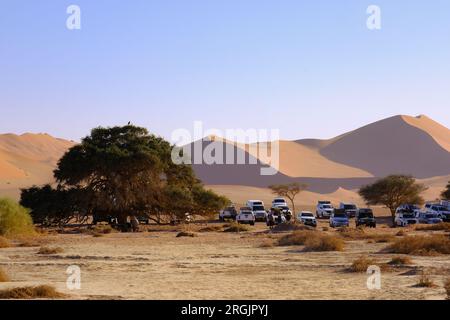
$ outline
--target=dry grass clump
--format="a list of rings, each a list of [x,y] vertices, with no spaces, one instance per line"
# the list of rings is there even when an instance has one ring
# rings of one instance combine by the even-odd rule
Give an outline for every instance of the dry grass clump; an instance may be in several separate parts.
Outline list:
[[[393,236],[389,234],[370,234],[366,233],[364,229],[360,227],[356,228],[342,227],[338,229],[337,230],[338,234],[342,237],[349,240],[367,240],[370,242],[383,243],[390,242],[394,240]]]
[[[249,226],[233,222],[234,223],[229,224],[227,228],[223,231],[226,232],[243,232],[248,231],[250,230]]]
[[[261,248],[270,248],[274,247],[274,241],[267,239],[263,241],[259,246]]]
[[[396,235],[397,236],[399,237],[407,235],[405,234],[407,233],[403,230],[401,230],[397,232]]]
[[[61,298],[65,297],[65,295],[56,291],[54,287],[46,285],[39,285],[41,286],[29,287],[23,287],[1,290],[0,293],[0,299],[28,299],[49,298]]]
[[[395,266],[399,266],[408,265],[412,264],[412,259],[406,256],[395,256],[397,257],[393,257],[388,263],[390,265]]]
[[[425,288],[429,288],[437,286],[434,283],[424,271],[421,275],[418,282],[416,283],[415,287]]]
[[[444,288],[446,291],[446,295],[447,295],[446,299],[449,300],[450,300],[450,278],[446,280],[444,284]]]
[[[179,232],[176,237],[196,237],[197,235],[195,233],[186,231],[181,231],[183,232]]]
[[[3,282],[9,282],[10,280],[10,279],[6,272],[1,268],[0,269],[0,283]]]
[[[353,261],[352,265],[349,267],[348,271],[351,272],[358,272],[358,273],[362,272],[366,272],[369,266],[374,265],[376,264],[374,260],[364,256],[362,256]]]
[[[199,229],[198,231],[202,233],[209,232],[217,232],[222,231],[223,227],[222,226],[218,226],[216,225],[214,226],[209,226]]]
[[[40,247],[39,252],[38,250],[37,254],[48,255],[61,253],[65,250],[63,248],[59,247],[49,247],[43,246],[45,247]]]
[[[305,245],[304,251],[342,251],[344,248],[344,242],[339,238],[335,236],[328,235],[313,231],[307,230],[299,230],[301,231],[296,231],[279,239],[278,245],[282,246]]]
[[[326,231],[324,232],[329,231],[329,227],[322,227],[322,231]]]
[[[290,223],[284,223],[276,225],[272,228],[272,232],[282,232],[308,230],[315,230],[315,228],[310,226],[304,225],[298,225]]]
[[[10,247],[10,243],[9,240],[1,236],[0,237],[0,248],[6,248]]]
[[[450,223],[446,222],[442,222],[442,223],[428,225],[418,226],[415,229],[415,230],[420,231],[450,231]]]
[[[386,248],[386,251],[392,253],[404,254],[423,255],[446,254],[450,254],[450,241],[449,237],[442,235],[433,235],[429,236],[408,236],[397,240],[392,244]]]
[[[92,230],[94,234],[109,234],[117,230],[113,229],[111,225],[97,225],[93,227]]]

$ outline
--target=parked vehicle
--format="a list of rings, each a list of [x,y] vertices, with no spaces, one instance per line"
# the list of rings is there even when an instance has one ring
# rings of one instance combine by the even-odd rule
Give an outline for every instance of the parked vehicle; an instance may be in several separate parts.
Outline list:
[[[288,206],[286,200],[283,198],[274,198],[272,202],[272,207],[281,206]]]
[[[249,207],[241,207],[239,213],[236,217],[236,222],[242,224],[247,224],[254,225],[255,223],[255,216],[253,213],[252,209]]]
[[[139,223],[142,224],[146,224],[146,225],[150,224],[150,220],[148,216],[144,215],[140,215],[136,217]]]
[[[339,210],[340,209],[344,210],[348,217],[350,218],[355,217],[358,209],[356,205],[352,203],[345,203],[341,202],[339,206]]]
[[[297,220],[303,224],[306,225],[314,227],[317,227],[317,221],[312,212],[308,211],[301,211],[297,216]]]
[[[418,216],[418,221],[419,223],[428,224],[433,224],[440,223],[444,220],[440,218],[440,214],[439,213],[427,212],[420,212]]]
[[[318,203],[316,207],[316,217],[319,218],[330,218],[334,210],[333,206],[332,206],[330,201],[318,201]]]
[[[425,207],[425,212],[429,214],[433,214],[437,215],[437,217],[442,219],[445,222],[450,222],[450,209],[445,206],[436,204],[427,204]]]
[[[234,205],[227,207],[219,212],[219,219],[220,221],[224,221],[227,219],[229,219],[236,220],[237,212],[237,211]]]
[[[251,208],[256,205],[263,206],[264,208],[264,205],[263,201],[259,200],[248,200],[246,204],[246,207],[250,207]]]
[[[398,226],[404,227],[408,225],[415,224],[419,223],[418,222],[417,216],[421,213],[417,206],[413,205],[402,205],[396,209],[395,218],[395,225]]]
[[[254,205],[250,208],[252,208],[253,213],[255,216],[255,221],[266,221],[267,215],[267,213],[264,207],[265,206],[259,205]]]
[[[93,222],[91,222],[95,225],[100,222],[106,222],[111,225],[119,224],[118,223],[117,218],[110,215],[96,214],[95,212],[93,215]]]
[[[331,215],[329,223],[332,228],[344,226],[349,226],[349,219],[347,214],[344,209],[335,209]]]
[[[368,208],[361,208],[357,211],[356,218],[356,227],[361,226],[366,226],[376,228],[376,220],[373,214],[373,213],[372,209]]]

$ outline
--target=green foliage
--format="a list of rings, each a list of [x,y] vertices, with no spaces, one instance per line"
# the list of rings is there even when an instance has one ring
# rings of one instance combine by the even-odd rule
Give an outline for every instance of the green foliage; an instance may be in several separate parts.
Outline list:
[[[3,198],[4,199],[0,199],[0,234],[7,237],[19,235],[26,235],[34,233],[34,229],[29,211],[12,200]]]
[[[157,216],[157,222],[161,213],[183,216],[186,212],[204,214],[219,210],[229,200],[209,190],[205,190],[195,175],[191,166],[172,163],[172,145],[160,137],[149,134],[145,128],[129,125],[121,127],[104,128],[100,127],[92,130],[90,135],[84,138],[80,144],[73,147],[59,160],[57,169],[53,172],[59,186],[55,189],[48,185],[22,190],[21,204],[31,209],[34,221],[46,224],[63,224],[75,217],[83,219],[92,214],[116,217],[123,222],[127,216]]]
[[[450,200],[450,182],[448,182],[448,183],[445,190],[441,193],[441,197],[446,200]]]
[[[412,176],[402,175],[391,175],[378,180],[374,184],[363,186],[359,191],[360,196],[363,197],[368,205],[384,205],[391,210],[392,219],[394,222],[396,208],[401,205],[407,203],[420,205],[424,203],[424,199],[421,197],[421,193],[427,189],[424,185],[416,183],[416,181]]]

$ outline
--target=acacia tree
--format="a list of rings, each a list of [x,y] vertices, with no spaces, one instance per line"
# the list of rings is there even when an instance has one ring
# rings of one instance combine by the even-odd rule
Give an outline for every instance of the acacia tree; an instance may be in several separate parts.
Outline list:
[[[294,201],[296,196],[302,191],[306,190],[308,185],[304,184],[295,183],[292,183],[288,184],[282,184],[272,185],[268,187],[272,190],[272,193],[278,196],[288,198],[291,202],[293,209],[294,215],[295,213],[295,205]]]
[[[441,197],[446,200],[450,200],[450,182],[448,182],[448,183],[445,190],[441,193]]]
[[[362,197],[368,205],[384,205],[390,210],[393,224],[395,225],[395,214],[397,207],[403,204],[416,204],[420,205],[424,203],[424,199],[421,197],[421,193],[427,189],[423,184],[416,183],[416,181],[412,176],[404,175],[391,175],[378,180],[374,184],[363,186],[359,191],[360,196]]]
[[[222,205],[222,197],[205,190],[194,174],[191,166],[173,163],[171,159],[172,146],[164,139],[148,133],[146,129],[130,125],[120,127],[105,128],[99,127],[92,130],[90,135],[82,139],[81,143],[69,149],[59,161],[54,175],[59,187],[53,189],[49,186],[31,188],[22,191],[22,202],[28,205],[33,212],[51,214],[57,218],[68,217],[75,212],[85,216],[92,214],[109,215],[117,218],[122,224],[128,216],[137,215],[157,215],[156,222],[161,222],[159,218],[162,213],[180,214],[197,208],[197,194],[210,194],[214,209],[218,210]],[[50,211],[43,202],[50,202],[53,206]],[[65,197],[68,193],[72,197]]]

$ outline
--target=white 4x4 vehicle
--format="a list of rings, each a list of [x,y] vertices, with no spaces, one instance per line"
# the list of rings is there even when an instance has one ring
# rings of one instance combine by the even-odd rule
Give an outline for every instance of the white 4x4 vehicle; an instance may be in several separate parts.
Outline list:
[[[272,203],[272,207],[283,206],[288,206],[286,200],[283,198],[277,198],[273,199]]]
[[[237,223],[254,225],[255,223],[255,216],[253,213],[252,209],[249,207],[241,207],[239,213],[236,217],[236,221]]]
[[[334,210],[333,206],[332,206],[330,201],[319,201],[316,208],[316,217],[319,218],[330,218]]]
[[[404,227],[408,225],[415,224],[419,222],[417,218],[419,214],[419,210],[416,206],[412,205],[402,205],[396,209],[395,218],[395,225],[398,226]]]
[[[425,206],[425,212],[429,214],[435,214],[444,221],[446,222],[450,222],[450,209],[443,205],[433,204],[428,204],[426,205]]]

